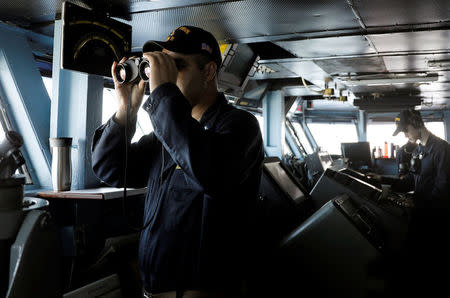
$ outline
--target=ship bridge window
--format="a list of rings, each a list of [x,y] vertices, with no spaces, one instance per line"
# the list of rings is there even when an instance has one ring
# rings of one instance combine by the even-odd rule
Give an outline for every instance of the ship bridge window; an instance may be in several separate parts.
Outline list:
[[[103,88],[103,98],[102,123],[105,123],[116,112],[117,108],[117,102],[115,97],[115,93],[114,89],[108,88]],[[147,114],[143,109],[139,109],[138,115],[138,119],[136,128],[136,132],[133,137],[132,142],[138,141],[142,136],[150,133],[154,130],[150,119]],[[47,91],[48,95],[52,100],[52,78],[50,77],[42,76],[42,80],[44,81],[45,88]],[[143,105],[145,101],[143,99],[142,103]]]
[[[380,157],[386,156],[391,157],[391,144],[401,146],[406,144],[407,140],[402,132],[396,136],[392,136],[393,132],[395,131],[396,127],[395,123],[389,122],[390,123],[383,122],[385,123],[369,123],[367,126],[367,141],[369,141],[372,152],[375,152],[375,157]],[[389,152],[385,153],[385,141],[386,142],[388,151]],[[379,151],[381,152],[381,156],[380,155]]]
[[[6,137],[5,134],[8,131],[17,131],[13,126],[7,113],[6,106],[4,100],[0,95],[0,145],[4,142]],[[27,161],[25,159],[25,163],[17,168],[14,174],[19,175],[25,175],[25,184],[30,185],[28,184],[34,184],[27,165]],[[6,155],[8,156],[0,156],[0,161],[5,161],[4,158],[10,158],[14,155],[10,155],[12,151],[7,150]],[[21,146],[20,150],[22,154],[24,149]],[[5,144],[5,149],[10,146]]]
[[[425,122],[425,125],[429,131],[440,138],[444,140],[446,140],[445,133],[444,121],[434,121],[432,122]]]
[[[395,138],[392,134],[396,128],[396,124],[391,122],[372,122],[367,125],[367,140],[369,141],[372,152],[375,152],[375,157],[381,157],[383,156],[394,157],[392,150],[391,145],[400,147],[407,143],[407,139],[403,133],[399,133]],[[444,123],[441,121],[434,121],[432,122],[425,122],[425,125],[430,132],[441,138],[445,140],[445,134]],[[385,154],[385,141],[387,145],[387,151]],[[381,151],[382,156],[379,156],[379,151]]]
[[[326,151],[332,155],[341,155],[341,143],[348,142],[358,142],[358,139],[356,125],[353,123],[316,123],[312,122],[307,124],[317,144],[321,149],[321,151]]]
[[[102,119],[102,123],[104,123],[116,112],[117,108],[117,102],[115,96],[115,90],[110,88],[104,88],[103,90]],[[153,131],[153,127],[147,113],[143,109],[139,109],[138,116],[136,132],[132,140],[132,142],[138,141],[142,136],[149,133]],[[50,98],[52,98],[52,78],[50,77],[42,76],[43,81],[48,94]],[[144,99],[142,105],[145,101]]]
[[[52,78],[50,77],[42,76],[43,82],[46,90],[51,101],[52,97]]]
[[[307,138],[305,133],[300,124],[296,122],[292,122],[292,124],[298,137],[299,137],[300,142],[305,150],[307,154],[309,154],[313,153],[313,149]]]
[[[113,116],[117,109],[117,101],[115,97],[115,90],[110,88],[103,88],[103,104],[102,119],[102,123],[104,123]],[[145,97],[138,112],[137,123],[136,131],[132,139],[132,142],[136,142],[143,136],[152,132],[153,128],[152,124],[148,115],[142,108],[142,106],[145,102]]]

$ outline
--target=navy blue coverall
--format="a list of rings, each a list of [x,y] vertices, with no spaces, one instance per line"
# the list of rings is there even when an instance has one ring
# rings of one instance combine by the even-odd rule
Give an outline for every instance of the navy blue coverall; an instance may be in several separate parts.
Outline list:
[[[407,191],[414,190],[414,204],[409,225],[404,258],[404,264],[400,267],[404,270],[400,275],[404,275],[405,283],[399,282],[397,276],[395,282],[402,286],[408,284],[407,288],[412,294],[425,293],[430,296],[431,291],[440,291],[447,285],[447,281],[440,280],[447,277],[441,273],[443,269],[447,269],[450,264],[450,246],[447,239],[450,229],[450,144],[431,133],[425,146],[420,145],[415,148],[412,155],[420,159],[421,166],[417,168],[415,173],[410,172],[401,179],[392,184],[392,190],[397,191]]]
[[[262,172],[263,148],[259,124],[253,115],[228,104],[223,94],[219,93],[216,101],[203,115],[199,122],[191,117],[192,108],[177,86],[171,83],[165,83],[154,90],[143,106],[150,116],[155,131],[144,136],[136,143],[130,145],[128,157],[127,187],[147,187],[144,222],[150,224],[141,234],[139,249],[139,258],[141,274],[146,291],[155,293],[176,290],[197,289],[236,290],[239,285],[249,247],[251,225]],[[96,130],[93,142],[92,163],[95,174],[108,185],[122,188],[124,179],[124,128],[111,119]],[[136,126],[131,124],[128,136],[130,141]]]
[[[414,190],[414,195],[415,205],[419,208],[445,209],[450,211],[450,144],[432,134],[431,133],[425,146],[420,145],[415,148],[412,154],[420,159],[421,166],[416,173],[410,172],[401,179],[395,182],[392,186],[393,191],[409,191]]]
[[[407,142],[406,144],[402,146],[397,150],[396,157],[396,161],[398,173],[399,176],[403,176],[409,172],[410,161],[412,156],[412,153],[417,146],[417,144],[415,143]]]

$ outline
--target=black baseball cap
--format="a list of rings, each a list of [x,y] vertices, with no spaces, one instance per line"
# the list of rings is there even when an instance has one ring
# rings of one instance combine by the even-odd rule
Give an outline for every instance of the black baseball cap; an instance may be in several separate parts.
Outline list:
[[[395,136],[400,132],[405,132],[407,131],[407,127],[408,125],[413,123],[412,119],[417,118],[421,118],[420,112],[412,109],[405,109],[407,110],[402,110],[399,115],[395,118],[395,122],[397,126],[396,130],[394,131],[393,136]]]
[[[173,52],[185,54],[196,54],[203,53],[211,57],[218,67],[222,64],[222,58],[220,48],[216,39],[211,33],[200,28],[192,26],[181,26],[171,32],[165,41],[155,41],[151,40],[146,42],[143,46],[142,52],[161,51],[163,48]]]

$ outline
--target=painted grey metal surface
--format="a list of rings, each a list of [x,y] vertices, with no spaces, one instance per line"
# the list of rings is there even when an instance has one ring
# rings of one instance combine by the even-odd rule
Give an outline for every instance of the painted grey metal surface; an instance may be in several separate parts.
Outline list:
[[[31,210],[27,214],[18,233],[14,243],[11,247],[9,282],[9,288],[6,297],[10,298],[29,297],[59,297],[61,294],[61,261],[59,257],[59,241],[56,230],[53,224],[49,212],[42,210]]]
[[[284,104],[281,91],[271,91],[266,93],[263,99],[262,106],[263,104],[263,110],[264,128],[263,135],[264,147],[267,152],[267,156],[276,156],[281,159],[283,155],[284,151],[285,129],[284,118],[285,112],[284,108]]]
[[[353,222],[330,201],[326,204],[287,236],[281,245],[282,255],[286,257],[288,267],[295,281],[301,280],[305,282],[301,290],[318,296],[355,297],[367,297],[374,288],[369,286],[372,278],[366,268],[380,258],[381,254],[364,236],[356,227]],[[294,283],[285,286],[293,286]]]
[[[384,0],[374,0],[370,1],[355,1],[356,6],[365,22],[367,26],[374,26],[397,25],[404,24],[427,23],[446,21],[450,19],[449,15],[450,3],[446,0],[433,0],[429,1],[413,0],[398,0],[389,2]]]
[[[316,39],[308,40],[275,42],[276,44],[290,51],[298,57],[305,58],[316,58],[332,56],[353,55],[359,55],[363,54],[374,53],[366,39],[361,36],[345,36],[343,37],[335,37]]]
[[[36,67],[32,51],[27,41],[25,34],[21,34],[14,30],[0,28],[0,91],[2,98],[5,102],[5,106],[13,126],[17,132],[21,134],[25,142],[22,148],[25,158],[32,161],[27,163],[34,183],[43,187],[51,187],[50,170],[50,152],[48,146],[48,142],[50,127],[50,100],[42,82],[41,75]]]

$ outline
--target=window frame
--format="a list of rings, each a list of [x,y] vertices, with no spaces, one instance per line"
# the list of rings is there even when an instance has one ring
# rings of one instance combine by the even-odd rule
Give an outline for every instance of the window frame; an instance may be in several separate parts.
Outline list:
[[[3,134],[4,134],[8,131],[18,131],[16,130],[15,130],[9,117],[7,112],[5,103],[1,94],[0,95],[0,123]],[[17,173],[25,176],[25,185],[29,185],[33,184],[33,180],[31,176],[30,172],[28,168],[26,158],[24,164],[19,167],[16,172],[17,175]],[[1,140],[0,138],[0,143],[3,142],[3,137]],[[18,149],[22,152],[22,148]]]

